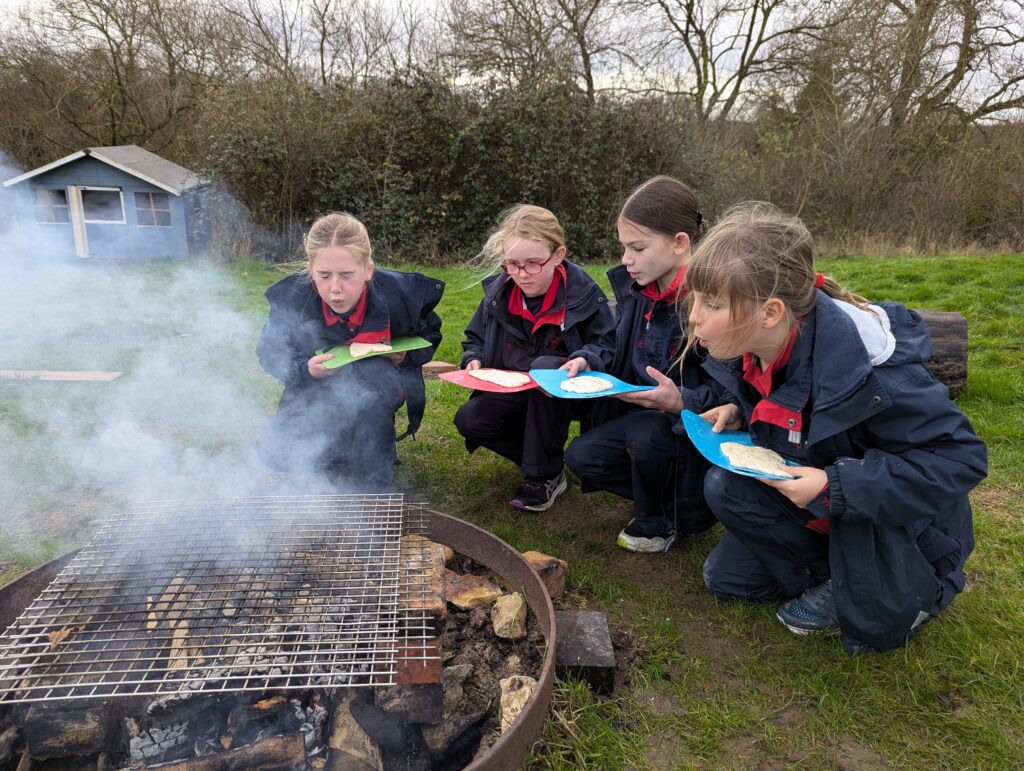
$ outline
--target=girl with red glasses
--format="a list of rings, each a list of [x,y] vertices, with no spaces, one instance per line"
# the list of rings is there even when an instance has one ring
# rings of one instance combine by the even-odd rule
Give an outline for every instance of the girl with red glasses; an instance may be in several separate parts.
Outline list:
[[[581,268],[567,261],[564,233],[554,213],[541,207],[521,204],[505,212],[477,258],[493,271],[483,282],[484,295],[465,333],[461,366],[468,370],[488,368],[525,372],[531,369],[557,369],[566,362],[569,352],[595,344],[614,327],[606,297],[593,279]],[[513,393],[475,392],[455,414],[455,423],[470,453],[483,446],[519,465],[524,479],[509,499],[512,507],[523,511],[546,512],[566,487],[562,456],[573,416],[573,402],[549,397],[537,389]]]

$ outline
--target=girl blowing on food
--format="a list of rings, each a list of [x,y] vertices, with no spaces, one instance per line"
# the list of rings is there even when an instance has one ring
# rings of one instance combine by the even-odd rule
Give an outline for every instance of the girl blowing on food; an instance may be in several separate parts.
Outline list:
[[[285,385],[276,415],[261,438],[258,450],[265,463],[277,470],[326,474],[347,487],[383,490],[390,487],[396,457],[395,412],[405,402],[408,406],[408,428],[403,436],[417,431],[426,403],[421,366],[430,360],[441,339],[441,320],[434,311],[445,284],[421,274],[386,270],[375,266],[367,230],[360,221],[347,213],[330,213],[314,222],[303,243],[308,261],[305,269],[274,284],[265,293],[271,309],[256,350],[262,367]],[[357,359],[341,367],[329,368],[333,355],[319,351],[336,346],[390,347],[392,339],[418,335],[431,343],[429,347]]]
[[[688,292],[686,275],[692,247],[707,229],[694,194],[686,185],[668,176],[650,178],[628,196],[616,223],[623,252],[620,265],[607,272],[616,300],[617,323],[613,334],[592,345],[577,348],[565,366],[570,376],[588,370],[607,372],[629,383],[657,386],[654,390],[600,399],[593,412],[594,427],[569,444],[565,461],[581,480],[584,491],[605,490],[634,501],[634,517],[620,533],[616,544],[631,552],[654,553],[667,551],[678,535],[703,531],[715,522],[703,503],[703,477],[709,465],[680,430],[681,388],[699,388],[701,371],[695,355],[680,363],[679,359],[685,336],[679,317]]]
[[[558,369],[566,360],[568,352],[596,342],[612,329],[612,318],[605,295],[584,270],[566,260],[566,246],[562,228],[553,213],[539,206],[519,205],[505,212],[478,259],[501,272],[483,279],[484,296],[466,330],[461,366],[469,371],[488,368],[526,372],[531,369]],[[530,512],[547,511],[566,488],[562,457],[573,413],[572,402],[547,396],[538,389],[511,393],[476,392],[456,411],[455,424],[471,453],[482,446],[514,462],[525,477],[510,499],[511,507]]]
[[[705,562],[704,579],[711,592],[723,598],[788,600],[777,609],[778,619],[795,633],[841,632],[848,653],[899,647],[948,605],[964,585],[963,565],[974,545],[968,492],[986,476],[986,449],[968,421],[923,364],[931,354],[931,342],[920,316],[895,303],[871,305],[814,271],[811,236],[800,221],[764,204],[746,204],[728,213],[701,241],[690,264],[689,344],[709,354],[704,366],[719,393],[719,404],[686,403],[714,425],[714,430],[745,428],[756,445],[771,449],[799,465],[783,467],[793,479],[751,478],[713,467],[705,479],[706,500],[727,531]]]

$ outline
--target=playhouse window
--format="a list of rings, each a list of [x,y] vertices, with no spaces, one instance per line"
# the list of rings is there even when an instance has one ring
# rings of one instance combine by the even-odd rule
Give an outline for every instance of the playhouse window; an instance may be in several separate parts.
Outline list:
[[[116,188],[82,188],[81,197],[84,219],[86,223],[124,224],[125,220],[122,196],[120,190]]]
[[[63,189],[36,188],[34,205],[36,221],[42,223],[69,223],[69,216],[67,192]]]
[[[135,203],[137,215],[137,222],[139,226],[161,226],[166,227],[171,225],[169,198],[168,193],[148,192],[135,192]]]

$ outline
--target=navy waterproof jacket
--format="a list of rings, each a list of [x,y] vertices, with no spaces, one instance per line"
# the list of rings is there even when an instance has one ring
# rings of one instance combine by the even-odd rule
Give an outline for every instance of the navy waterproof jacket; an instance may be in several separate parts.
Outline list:
[[[270,306],[270,312],[257,346],[257,355],[263,369],[286,385],[280,401],[282,405],[302,396],[308,389],[322,387],[323,383],[309,375],[307,361],[320,350],[349,342],[353,335],[343,322],[329,325],[325,322],[321,299],[307,274],[299,273],[285,278],[271,286],[265,294]],[[431,347],[408,351],[398,370],[408,409],[409,426],[405,434],[414,434],[421,423],[425,407],[425,391],[422,373],[422,365],[431,360],[441,340],[441,320],[434,310],[443,293],[445,283],[419,273],[386,270],[378,267],[374,271],[369,287],[370,293],[361,330],[389,330],[391,338],[419,336],[431,342]]]
[[[464,351],[460,366],[464,368],[471,360],[479,360],[484,367],[500,366],[503,359],[502,347],[525,339],[521,319],[508,312],[509,286],[513,281],[506,273],[489,276],[482,281],[484,295],[465,331],[465,339],[462,344]],[[566,272],[566,297],[565,318],[562,328],[566,350],[572,351],[609,334],[613,327],[613,318],[605,295],[595,281],[580,267],[567,261],[562,262]]]
[[[641,289],[629,275],[625,266],[617,265],[607,272],[616,302],[616,327],[596,343],[581,347],[572,353],[571,357],[583,356],[587,361],[590,369],[611,374],[627,382],[643,385],[656,385],[655,381],[645,372],[646,366],[652,366],[688,390],[695,390],[703,396],[705,391],[699,357],[694,352],[688,353],[681,372],[677,362],[685,343],[685,332],[680,314],[683,303],[655,302],[641,293]],[[594,420],[595,425],[630,410],[624,402],[607,398],[596,401]]]
[[[890,344],[883,352],[867,349],[852,310],[819,291],[815,309],[804,318],[781,384],[767,398],[780,408],[800,415],[804,423],[797,435],[763,421],[749,423],[758,395],[742,381],[741,362],[707,359],[703,366],[719,387],[719,402],[738,402],[755,442],[827,471],[827,508],[809,507],[816,516],[831,515],[830,568],[840,625],[848,652],[889,649],[902,645],[929,618],[938,614],[964,586],[963,564],[974,547],[972,515],[967,493],[987,475],[987,452],[965,415],[948,397],[947,389],[923,366],[933,350],[926,326],[917,314],[896,303],[880,304],[888,321]],[[687,404],[698,411],[709,404]]]

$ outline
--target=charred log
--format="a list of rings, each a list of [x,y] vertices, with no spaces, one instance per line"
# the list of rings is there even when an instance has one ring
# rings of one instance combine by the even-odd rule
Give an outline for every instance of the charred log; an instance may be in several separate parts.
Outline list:
[[[307,761],[304,737],[300,732],[287,735],[271,737],[252,745],[231,751],[160,766],[163,771],[246,771],[255,767],[267,771],[289,771],[306,768]]]

